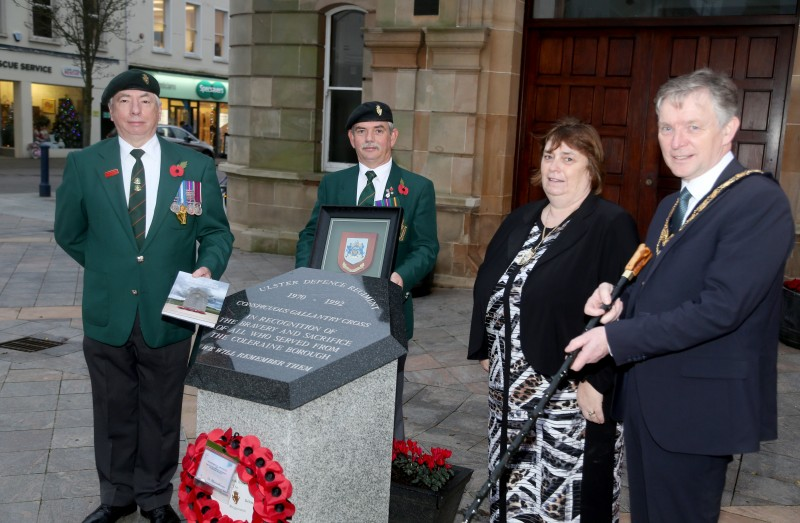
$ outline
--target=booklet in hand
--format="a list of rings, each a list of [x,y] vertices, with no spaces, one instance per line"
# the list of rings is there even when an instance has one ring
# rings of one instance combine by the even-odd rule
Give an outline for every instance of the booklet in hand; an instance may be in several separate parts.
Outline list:
[[[215,326],[230,284],[220,281],[202,277],[194,278],[191,274],[180,271],[172,287],[161,314],[212,328]]]

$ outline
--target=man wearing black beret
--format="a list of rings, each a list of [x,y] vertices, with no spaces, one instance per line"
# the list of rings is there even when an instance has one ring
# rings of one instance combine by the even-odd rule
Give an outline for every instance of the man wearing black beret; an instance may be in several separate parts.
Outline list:
[[[413,309],[410,291],[424,277],[433,270],[439,249],[436,220],[435,192],[431,181],[422,176],[403,169],[392,160],[392,149],[398,137],[398,130],[394,127],[392,111],[385,103],[373,101],[360,104],[347,119],[346,130],[359,160],[358,165],[326,175],[319,186],[317,200],[307,225],[300,233],[296,251],[296,267],[308,267],[320,209],[324,205],[353,206],[399,206],[404,209],[394,270],[389,279],[401,287],[407,298],[404,305],[407,338],[411,339],[413,332]],[[405,440],[402,414],[403,356],[398,366],[394,437]]]
[[[157,137],[156,131],[161,113],[160,88],[156,79],[145,71],[129,70],[112,79],[102,95],[119,134],[68,156],[62,183],[56,194],[55,241],[85,269],[82,308],[84,335],[83,347],[92,386],[95,458],[100,485],[100,505],[83,523],[111,523],[135,511],[138,505],[143,516],[156,523],[179,522],[178,516],[171,507],[172,479],[177,469],[183,384],[194,325],[163,317],[160,313],[179,270],[197,277],[220,278],[231,254],[233,239],[223,207],[214,162],[203,155]]]

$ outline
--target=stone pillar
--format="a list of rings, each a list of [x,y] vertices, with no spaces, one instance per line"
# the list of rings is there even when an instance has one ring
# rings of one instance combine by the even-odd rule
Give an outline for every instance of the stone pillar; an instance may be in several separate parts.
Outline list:
[[[308,201],[314,201],[316,187],[303,181],[319,169],[321,93],[324,52],[324,17],[307,4],[294,5],[265,2],[231,2],[230,100],[229,153],[227,162],[219,166],[228,176],[228,203],[229,215],[237,246],[246,250],[293,254],[298,232],[304,227],[309,215]]]

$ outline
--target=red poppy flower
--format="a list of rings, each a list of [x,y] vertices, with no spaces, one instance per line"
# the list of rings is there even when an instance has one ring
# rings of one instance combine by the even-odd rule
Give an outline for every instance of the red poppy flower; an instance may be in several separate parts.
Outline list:
[[[792,279],[791,279],[784,282],[784,286],[789,289],[796,292],[800,292],[800,279],[796,278]]]
[[[178,177],[183,176],[184,172],[184,168],[179,165],[174,165],[170,167],[170,175],[174,177]]]
[[[398,187],[398,192],[402,195],[408,195],[409,191],[408,187],[406,186],[401,182]]]

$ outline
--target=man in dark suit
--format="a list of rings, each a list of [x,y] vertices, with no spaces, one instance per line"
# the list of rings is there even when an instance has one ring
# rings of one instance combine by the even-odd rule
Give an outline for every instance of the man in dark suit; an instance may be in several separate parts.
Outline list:
[[[137,506],[150,521],[161,523],[180,521],[170,504],[173,476],[177,468],[183,383],[194,325],[162,317],[161,311],[178,271],[190,272],[195,277],[221,277],[230,256],[233,239],[224,210],[213,161],[196,152],[155,137],[161,110],[158,81],[147,73],[131,69],[113,78],[102,95],[118,131],[118,137],[107,139],[84,150],[69,154],[56,202],[55,237],[59,245],[84,268],[83,300],[84,352],[92,384],[95,456],[100,483],[100,506],[85,519],[85,523],[108,523],[134,512]]]
[[[602,306],[610,301],[610,284],[603,284],[586,303],[586,314],[603,316],[604,324],[570,341],[567,352],[582,348],[572,368],[576,370],[610,353],[624,372],[623,387],[616,401],[617,412],[623,416],[633,522],[717,522],[726,473],[733,454],[758,451],[760,442],[777,438],[777,353],[783,272],[794,238],[794,224],[786,196],[771,175],[745,169],[732,155],[732,142],[739,127],[737,90],[730,78],[705,69],[673,79],[661,87],[656,98],[659,142],[665,163],[681,181],[681,195],[669,195],[659,205],[647,234],[647,244],[655,255],[623,298],[626,316],[618,322],[623,306],[618,300],[607,314]]]
[[[392,149],[398,137],[398,131],[393,124],[393,115],[388,105],[374,101],[361,104],[349,116],[346,127],[350,142],[356,152],[359,162],[356,166],[326,175],[319,186],[317,200],[307,225],[300,233],[296,251],[296,267],[308,267],[321,205],[355,206],[383,204],[403,207],[403,215],[394,271],[389,279],[402,288],[405,294],[404,312],[408,340],[413,336],[413,309],[410,290],[433,269],[439,249],[436,220],[435,194],[432,181],[402,168],[392,161]],[[394,438],[404,439],[402,411],[403,357],[398,366]]]

